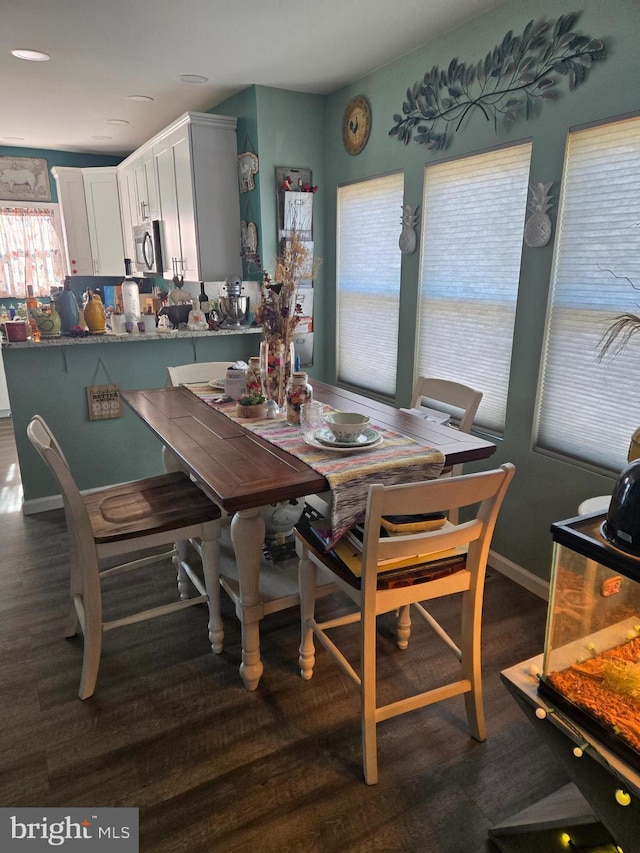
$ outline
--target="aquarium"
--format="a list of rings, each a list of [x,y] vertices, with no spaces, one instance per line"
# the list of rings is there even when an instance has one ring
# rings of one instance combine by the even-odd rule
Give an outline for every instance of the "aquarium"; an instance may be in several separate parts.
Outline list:
[[[640,771],[640,558],[621,551],[607,541],[601,532],[607,514],[592,514],[553,524],[551,530],[554,541],[549,601],[542,671],[538,691],[558,708]]]

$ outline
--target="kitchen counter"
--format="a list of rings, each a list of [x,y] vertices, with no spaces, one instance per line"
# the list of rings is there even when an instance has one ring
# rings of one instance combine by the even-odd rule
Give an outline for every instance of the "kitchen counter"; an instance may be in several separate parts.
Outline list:
[[[110,332],[102,335],[90,335],[83,337],[74,337],[66,335],[43,337],[37,342],[30,340],[22,342],[14,342],[2,341],[2,349],[44,348],[53,346],[107,344],[118,343],[140,343],[156,341],[164,341],[180,339],[209,338],[243,335],[262,334],[262,327],[247,326],[231,329],[221,329],[214,331],[171,330],[166,332],[138,333],[140,332],[117,334]]]

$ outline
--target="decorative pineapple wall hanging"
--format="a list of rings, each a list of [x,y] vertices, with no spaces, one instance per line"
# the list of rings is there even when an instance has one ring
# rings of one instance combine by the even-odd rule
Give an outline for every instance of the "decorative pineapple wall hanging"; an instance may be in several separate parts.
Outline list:
[[[524,241],[528,247],[542,247],[546,245],[551,237],[552,227],[550,218],[546,212],[553,206],[548,194],[553,182],[545,184],[541,183],[530,186],[531,198],[526,205],[533,214],[526,222],[524,233]]]
[[[402,230],[399,239],[399,245],[400,251],[404,254],[411,254],[415,252],[417,243],[415,228],[417,221],[416,211],[419,206],[403,205],[402,208],[403,213],[401,218]]]

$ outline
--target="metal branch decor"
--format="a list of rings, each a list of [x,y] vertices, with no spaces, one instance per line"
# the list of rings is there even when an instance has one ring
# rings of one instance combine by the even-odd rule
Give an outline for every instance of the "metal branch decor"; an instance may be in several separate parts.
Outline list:
[[[520,36],[514,36],[512,30],[476,64],[466,65],[453,58],[446,70],[435,66],[409,88],[402,109],[402,115],[394,114],[394,125],[388,134],[407,145],[412,139],[432,150],[443,150],[449,145],[451,129],[458,130],[468,115],[479,110],[488,121],[492,120],[497,133],[499,120],[509,124],[536,115],[543,102],[556,100],[559,96],[557,85],[564,75],[571,91],[584,83],[593,63],[606,58],[606,50],[602,40],[574,32],[574,26],[580,13],[574,12],[559,17],[553,24],[543,20],[529,22]]]

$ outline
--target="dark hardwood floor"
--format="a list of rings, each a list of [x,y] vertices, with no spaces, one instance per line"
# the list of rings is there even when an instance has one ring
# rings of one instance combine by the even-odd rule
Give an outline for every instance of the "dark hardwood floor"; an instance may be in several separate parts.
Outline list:
[[[488,740],[480,745],[468,737],[462,697],[391,720],[379,726],[380,784],[368,788],[362,780],[358,704],[354,687],[320,649],[314,679],[303,683],[297,670],[298,614],[295,608],[267,617],[262,624],[262,651],[266,669],[257,692],[247,693],[239,680],[240,630],[228,598],[223,597],[226,625],[225,652],[214,657],[208,644],[204,606],[107,633],[96,694],[84,703],[77,698],[82,652],[82,638],[63,639],[67,606],[67,538],[62,509],[24,518],[21,512],[19,475],[10,420],[0,420],[0,523],[2,550],[0,569],[0,806],[132,806],[140,808],[140,850],[151,853],[275,851],[382,851],[410,853],[471,853],[494,850],[487,837],[489,827],[561,787],[568,779],[500,681],[499,671],[542,651],[546,604],[492,570],[486,584],[483,647]],[[379,646],[381,691],[391,691],[391,679],[432,683],[456,661],[418,620],[407,652],[396,648],[387,621],[381,620]],[[136,603],[176,589],[171,563],[152,569],[135,588]],[[126,612],[127,599],[117,593],[107,612]],[[456,603],[442,601],[437,611],[443,616],[456,613]],[[341,629],[352,649],[357,650],[354,626]]]

